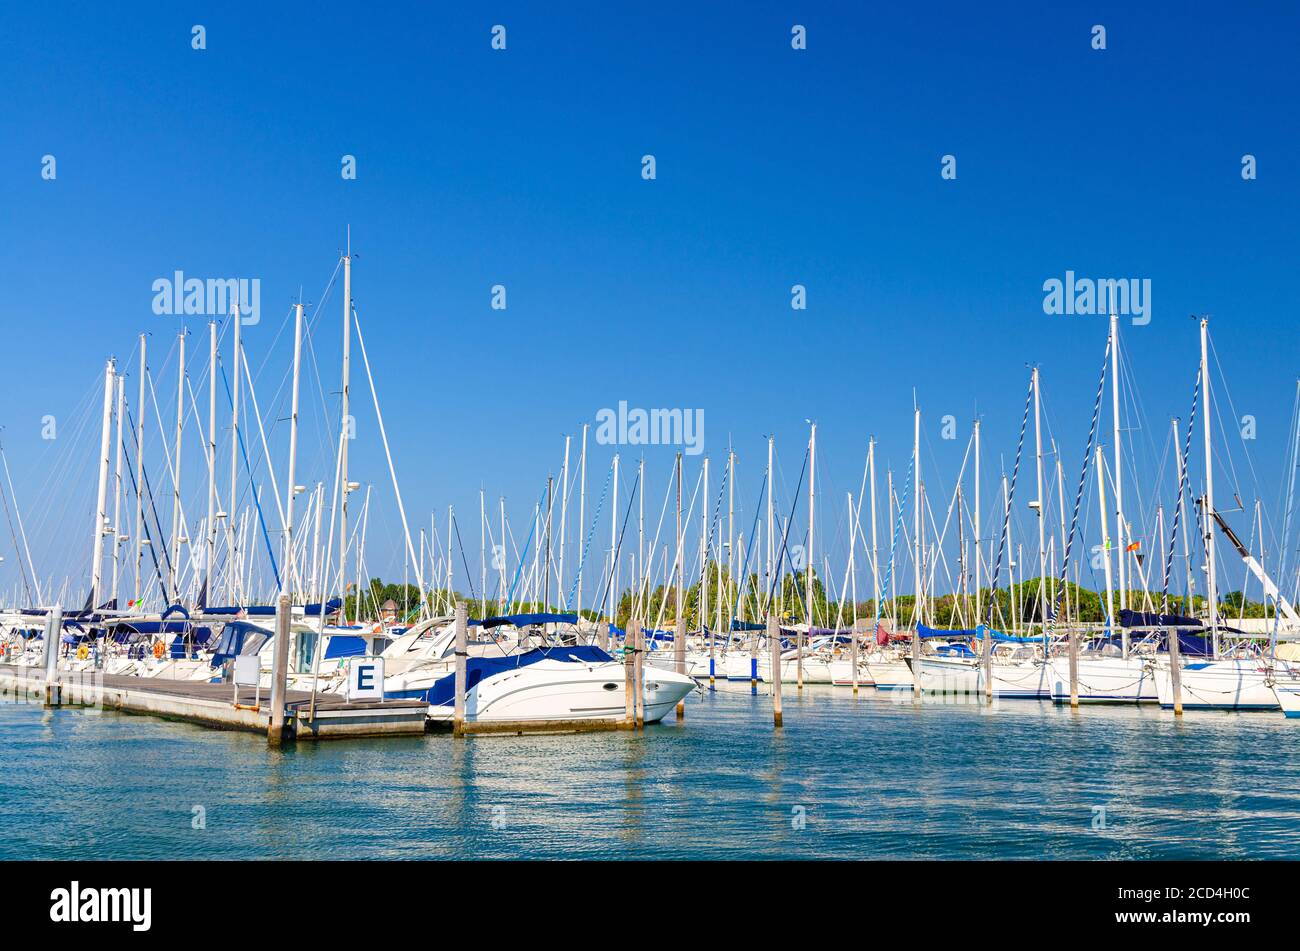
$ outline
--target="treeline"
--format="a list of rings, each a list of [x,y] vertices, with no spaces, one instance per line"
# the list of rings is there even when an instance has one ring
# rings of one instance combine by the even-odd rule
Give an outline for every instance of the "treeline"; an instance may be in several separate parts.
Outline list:
[[[1040,580],[1033,577],[1021,583],[980,592],[950,593],[926,598],[924,620],[929,626],[971,628],[982,622],[997,628],[1022,630],[1042,624]],[[710,562],[705,575],[682,587],[682,613],[690,630],[699,627],[702,603],[707,609],[706,626],[726,628],[731,618],[760,622],[770,594],[758,573],[751,573],[739,587],[723,566]],[[416,584],[387,583],[375,577],[361,594],[359,613],[355,591],[347,594],[344,610],[348,619],[376,620],[389,600],[396,605],[396,618],[408,621],[419,617],[422,601]],[[633,585],[622,589],[615,608],[615,624],[623,628],[635,612],[646,625],[671,628],[676,624],[678,595],[676,585],[659,585],[646,592]],[[1046,612],[1060,622],[1101,623],[1105,617],[1106,595],[1069,582],[1062,587],[1058,579],[1047,579]],[[821,578],[813,571],[811,589],[814,627],[849,626],[855,618],[871,620],[877,616],[874,598],[857,599],[829,596]],[[784,574],[770,593],[775,613],[785,622],[801,622],[807,615],[807,575]],[[444,587],[425,592],[423,602],[428,613],[451,614],[457,601],[465,599],[471,619],[497,616],[504,609],[498,600],[469,597]],[[1263,603],[1245,599],[1241,591],[1232,591],[1220,598],[1220,616],[1229,621],[1235,617],[1258,618],[1269,616]],[[900,594],[893,598],[883,597],[879,617],[907,628],[914,620],[916,600],[913,594]],[[1170,594],[1167,612],[1198,617],[1206,612],[1206,601],[1201,595],[1188,599]],[[1135,611],[1162,611],[1160,592],[1127,591],[1126,605]],[[506,614],[567,610],[563,605],[530,600],[517,600],[504,607]],[[608,616],[608,601],[586,606],[580,614],[593,621]],[[1116,612],[1121,604],[1118,591],[1113,596]]]

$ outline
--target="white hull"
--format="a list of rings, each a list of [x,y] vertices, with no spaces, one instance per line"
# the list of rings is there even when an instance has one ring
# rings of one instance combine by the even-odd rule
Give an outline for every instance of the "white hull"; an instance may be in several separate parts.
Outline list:
[[[1134,656],[1126,660],[1121,657],[1108,657],[1080,658],[1078,662],[1078,699],[1080,703],[1157,703],[1158,697],[1152,665],[1149,659]],[[1069,658],[1055,657],[1048,664],[1052,701],[1067,704],[1070,698]]]
[[[1184,709],[1263,710],[1279,710],[1279,701],[1269,681],[1269,675],[1263,661],[1254,658],[1190,663],[1181,669],[1181,699]],[[1158,666],[1155,671],[1156,686],[1160,704],[1163,708],[1172,709],[1174,705],[1171,671],[1167,666]],[[1291,673],[1284,663],[1279,663],[1278,675],[1286,679]]]
[[[1274,695],[1285,717],[1291,719],[1300,719],[1300,679],[1291,678],[1277,681],[1273,686]]]
[[[983,665],[978,659],[922,657],[919,678],[922,691],[947,694],[986,694]],[[1048,666],[1038,661],[1022,661],[1011,663],[992,663],[992,696],[1002,699],[1020,699],[1045,700],[1051,698],[1051,686]]]
[[[829,666],[833,686],[852,686],[854,682],[853,675],[853,667],[851,658],[843,658],[830,661]],[[874,680],[863,658],[859,657],[857,677],[858,686],[874,686]]]
[[[465,720],[472,722],[526,721],[530,722],[621,719],[625,714],[626,692],[625,665],[619,662],[585,663],[548,659],[486,677],[466,693]],[[647,665],[645,669],[644,697],[646,722],[658,722],[697,686],[694,680],[671,671]],[[435,720],[450,720],[455,712],[453,706],[431,706],[428,717]]]
[[[914,680],[910,667],[904,659],[868,658],[866,665],[876,689],[886,691],[912,691],[914,687]]]

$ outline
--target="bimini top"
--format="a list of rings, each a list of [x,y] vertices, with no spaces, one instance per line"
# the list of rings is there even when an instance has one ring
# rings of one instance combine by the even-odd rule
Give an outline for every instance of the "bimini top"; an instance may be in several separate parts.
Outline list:
[[[550,623],[576,624],[579,616],[575,613],[529,613],[487,618],[482,620],[472,620],[468,622],[469,626],[478,626],[488,629],[501,626],[512,625],[518,627]]]
[[[498,657],[471,657],[466,660],[466,691],[470,690],[484,679],[506,671],[520,668],[548,659],[577,663],[590,664],[609,662],[613,657],[596,646],[562,647],[540,648],[523,653]],[[454,672],[434,682],[429,688],[385,694],[391,699],[423,699],[432,706],[445,706],[453,704],[455,699],[455,677]]]

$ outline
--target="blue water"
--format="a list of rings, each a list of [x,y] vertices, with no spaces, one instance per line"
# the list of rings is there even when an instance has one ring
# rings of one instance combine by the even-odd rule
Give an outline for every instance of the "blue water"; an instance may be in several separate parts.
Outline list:
[[[0,859],[29,858],[1021,858],[1146,859],[1296,857],[1300,854],[1300,724],[1275,714],[1190,713],[1180,722],[1162,710],[1090,708],[1077,713],[1037,702],[1005,702],[993,709],[894,700],[867,690],[857,700],[840,688],[787,689],[784,731],[772,731],[769,698],[729,687],[689,699],[685,723],[670,721],[642,733],[456,740],[448,736],[306,744],[274,752],[256,735],[221,732],[139,716],[4,703],[0,715]]]

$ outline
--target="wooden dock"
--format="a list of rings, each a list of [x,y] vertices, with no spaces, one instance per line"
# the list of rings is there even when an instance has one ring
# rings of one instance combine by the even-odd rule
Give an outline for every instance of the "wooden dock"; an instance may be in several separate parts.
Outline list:
[[[230,685],[84,672],[60,672],[55,695],[48,700],[54,705],[81,705],[193,723],[213,728],[250,731],[266,735],[270,725],[270,690],[247,687],[236,688]],[[286,739],[310,740],[423,734],[428,706],[420,700],[349,701],[337,695],[317,694],[314,718],[311,714],[311,693],[300,691],[287,692]],[[46,695],[43,670],[0,664],[0,691],[43,699]]]

